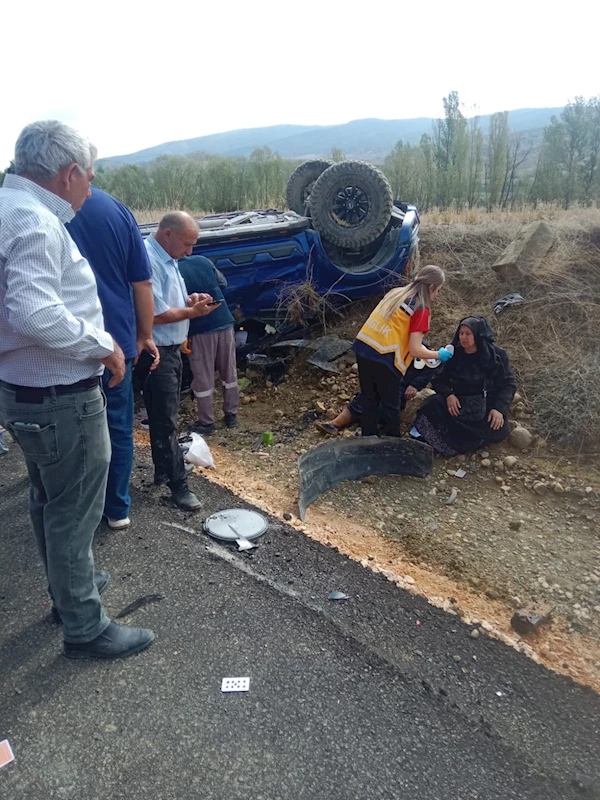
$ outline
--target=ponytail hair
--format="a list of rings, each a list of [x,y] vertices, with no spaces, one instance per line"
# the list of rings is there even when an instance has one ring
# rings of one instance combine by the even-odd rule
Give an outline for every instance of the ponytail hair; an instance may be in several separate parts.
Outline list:
[[[411,297],[416,296],[416,309],[429,309],[431,304],[430,287],[436,288],[445,282],[445,274],[440,267],[433,265],[428,265],[419,269],[409,284],[405,286],[392,289],[387,293],[375,310],[382,316],[387,319]]]

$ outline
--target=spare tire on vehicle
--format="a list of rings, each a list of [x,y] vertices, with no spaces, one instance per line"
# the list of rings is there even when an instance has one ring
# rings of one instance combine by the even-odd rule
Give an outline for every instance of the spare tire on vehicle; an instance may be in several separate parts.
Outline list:
[[[370,243],[383,233],[390,222],[393,204],[392,190],[386,177],[379,169],[367,163],[359,161],[344,161],[329,167],[317,178],[310,195],[310,210],[314,228],[331,243],[347,249],[362,247]]]
[[[334,163],[329,160],[311,160],[303,163],[292,173],[288,181],[286,189],[286,200],[288,209],[302,215],[307,214],[307,205],[314,184],[317,178]]]

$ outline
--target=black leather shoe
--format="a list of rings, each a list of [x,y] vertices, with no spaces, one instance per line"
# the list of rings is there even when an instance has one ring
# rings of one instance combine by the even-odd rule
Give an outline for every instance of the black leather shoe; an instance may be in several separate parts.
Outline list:
[[[172,501],[181,509],[187,511],[195,511],[201,508],[201,503],[195,494],[186,488],[184,489],[172,492]]]
[[[224,415],[224,421],[225,427],[230,428],[236,427],[238,423],[237,418],[237,413],[228,413]]]
[[[103,633],[91,641],[84,643],[76,643],[64,642],[64,654],[67,658],[78,659],[94,658],[107,659],[123,658],[139,652],[147,648],[155,638],[152,631],[142,628],[125,626],[111,621]]]
[[[94,579],[99,594],[101,595],[108,587],[110,583],[110,575],[108,571],[104,570],[101,570],[94,573]],[[51,621],[58,625],[63,623],[58,610],[53,603],[50,614]]]
[[[208,436],[213,435],[216,431],[216,426],[214,423],[206,424],[206,425],[199,422],[195,422],[192,426],[192,430],[197,433],[203,436]]]

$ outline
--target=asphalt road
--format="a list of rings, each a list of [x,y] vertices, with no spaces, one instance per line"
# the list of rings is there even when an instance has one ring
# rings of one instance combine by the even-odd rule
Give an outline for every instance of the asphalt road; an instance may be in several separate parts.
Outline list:
[[[477,640],[465,624],[273,518],[257,550],[243,554],[209,540],[201,531],[202,518],[219,509],[248,505],[227,491],[196,476],[191,480],[204,505],[199,514],[189,515],[168,506],[164,492],[151,486],[152,469],[135,466],[132,527],[118,534],[100,527],[95,540],[96,566],[110,569],[112,582],[103,599],[113,615],[141,595],[163,593],[164,600],[138,609],[128,621],[153,628],[158,638],[148,651],[118,663],[74,662],[62,657],[60,631],[47,620],[45,585],[26,516],[27,481],[23,462],[15,446],[0,461],[0,739],[9,738],[17,760],[0,770],[1,800],[87,799],[151,800],[369,800],[377,798],[416,800],[567,800],[600,794],[600,701],[597,695],[540,666],[482,632]],[[250,676],[249,693],[222,694],[222,677]],[[348,593],[350,600],[335,602],[327,599],[333,589]],[[172,526],[192,527],[193,534]]]

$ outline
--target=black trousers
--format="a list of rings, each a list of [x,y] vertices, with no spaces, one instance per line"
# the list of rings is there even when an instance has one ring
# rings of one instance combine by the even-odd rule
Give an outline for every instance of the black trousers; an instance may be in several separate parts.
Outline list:
[[[363,409],[361,421],[362,425],[362,436],[368,436],[377,435],[378,422],[383,425],[383,433],[388,436],[400,437],[400,416],[401,392],[404,376],[396,370],[392,370],[386,365],[374,360],[368,359],[358,355],[357,359]]]
[[[363,402],[362,393],[358,391],[347,404],[354,420],[360,422],[363,412]],[[407,384],[403,381],[400,387],[400,411],[403,411],[406,405],[405,388],[411,384]]]
[[[179,346],[159,346],[160,363],[154,371],[149,370],[153,358],[145,351],[142,352],[136,370],[142,389],[148,420],[156,482],[166,482],[172,491],[176,491],[187,488],[187,480],[182,451],[178,444],[177,429],[181,393],[182,361]]]

